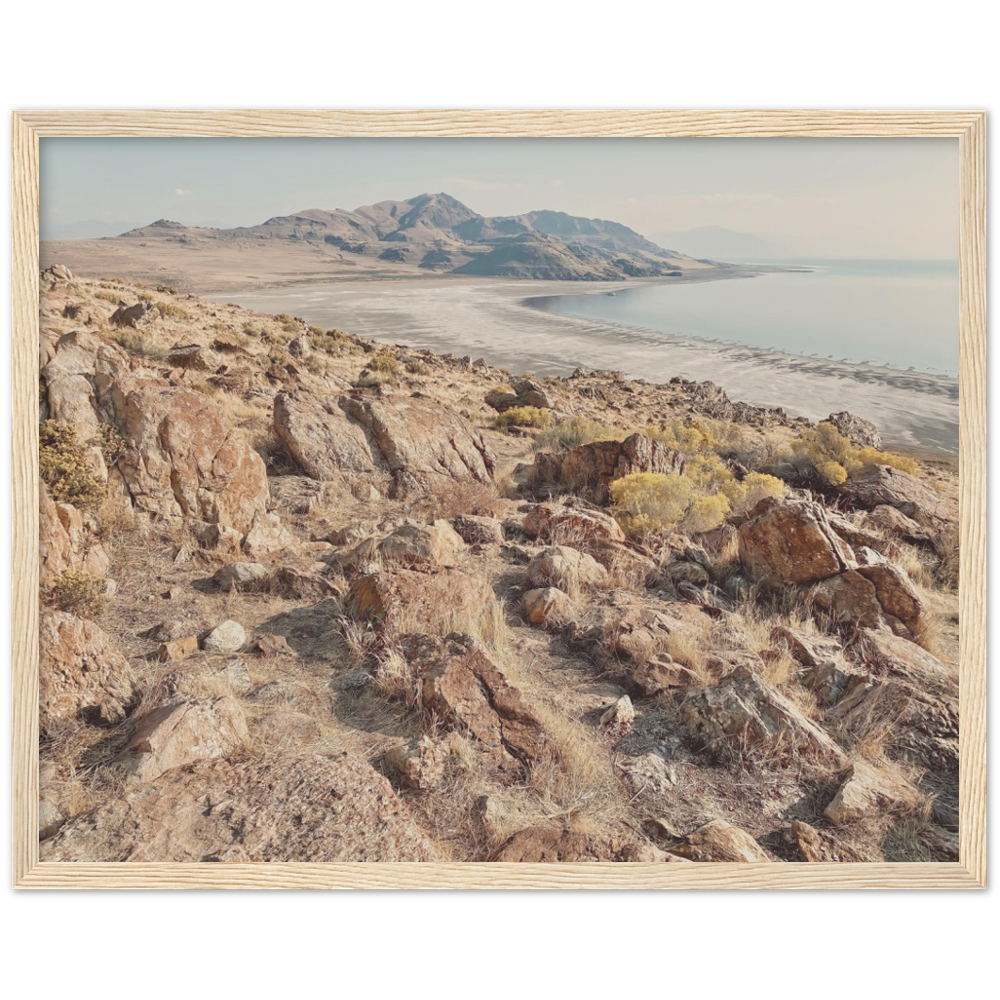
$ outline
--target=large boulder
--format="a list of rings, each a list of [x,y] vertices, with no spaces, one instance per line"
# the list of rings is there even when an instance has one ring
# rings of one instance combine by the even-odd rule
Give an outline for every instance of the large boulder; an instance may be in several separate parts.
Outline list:
[[[681,844],[671,849],[671,852],[691,861],[700,862],[770,862],[771,858],[750,834],[724,820],[719,819],[711,821],[685,836]]]
[[[591,556],[567,546],[550,546],[534,556],[526,567],[526,578],[531,588],[543,588],[554,587],[571,594],[590,588],[605,585],[608,580],[607,571]]]
[[[470,733],[501,768],[528,766],[541,759],[556,757],[556,750],[550,743],[541,719],[527,702],[523,694],[468,636],[453,634],[443,640],[430,636],[411,636],[404,641],[404,653],[421,691],[421,704],[441,725]]]
[[[935,527],[951,519],[947,506],[932,488],[914,475],[887,465],[873,465],[854,475],[838,489],[852,507],[871,511],[880,506],[889,506],[922,525]]]
[[[370,574],[353,581],[345,600],[346,610],[356,619],[368,622],[383,631],[396,632],[421,631],[443,636],[449,633],[477,631],[476,627],[496,604],[495,593],[483,577],[456,569],[424,570],[400,569]]]
[[[680,453],[643,434],[635,433],[623,441],[607,440],[582,445],[568,452],[556,454],[542,453],[537,456],[528,478],[536,488],[560,489],[600,504],[606,504],[610,498],[609,485],[615,480],[634,473],[678,473],[684,470],[684,458]]]
[[[65,573],[81,574],[96,579],[105,578],[111,561],[100,539],[100,524],[94,515],[79,510],[71,504],[52,501],[45,484],[40,482],[39,552],[40,568],[39,586],[43,590],[50,590]]]
[[[918,631],[924,607],[915,588],[905,573],[878,552],[862,547],[856,553],[858,560],[858,573],[873,584],[878,601],[885,613],[900,620],[913,632]]]
[[[168,387],[148,381],[121,379],[112,384],[111,397],[118,429],[128,446],[117,464],[137,510],[162,517],[188,517],[212,524],[224,525],[244,533],[250,530],[258,516],[265,514],[269,495],[264,462],[220,407],[204,394],[189,389]]]
[[[167,770],[204,758],[214,758],[224,756],[249,735],[243,712],[235,698],[227,696],[208,700],[178,700],[155,709],[135,721],[135,728],[121,755],[121,763],[125,771],[137,781],[152,781]]]
[[[602,834],[545,827],[532,827],[520,831],[511,836],[496,849],[489,859],[494,862],[542,863],[561,862],[565,863],[588,862],[664,862],[672,859],[650,843],[614,834]]]
[[[819,830],[802,821],[794,821],[785,833],[785,838],[796,850],[801,861],[811,863],[838,862],[864,862],[873,860],[853,848],[840,842],[828,832]]]
[[[347,474],[433,475],[492,482],[495,460],[483,437],[463,416],[424,396],[356,395],[331,398],[302,389],[278,394],[274,403],[274,425],[276,433],[300,467],[314,479],[335,480]]]
[[[768,498],[760,502],[739,530],[739,548],[740,560],[751,576],[767,587],[814,582],[830,577],[856,566],[851,550],[840,538],[830,525],[822,505],[808,501],[784,501]]]
[[[366,539],[341,560],[343,565],[359,565],[376,560],[411,568],[430,567],[452,567],[457,564],[466,547],[462,538],[447,521],[439,519],[430,524],[402,524],[385,537]]]
[[[844,754],[831,737],[810,720],[790,701],[744,666],[739,666],[716,685],[695,690],[688,693],[683,704],[684,717],[691,730],[701,736],[709,746],[719,741],[736,740],[749,747],[759,745],[773,752],[793,752],[824,763],[840,763]]]
[[[528,537],[552,544],[563,544],[585,549],[586,544],[594,541],[623,543],[627,540],[625,533],[615,518],[605,511],[595,507],[552,503],[529,504],[525,514],[523,529]]]
[[[117,723],[124,719],[128,707],[135,696],[135,679],[129,663],[115,647],[111,638],[95,624],[61,611],[44,611],[41,617],[40,635],[39,698],[40,719],[43,731],[62,722],[92,715],[107,723]]]
[[[208,862],[349,862],[432,861],[440,858],[436,849],[421,832],[387,780],[361,758],[341,753],[330,755],[310,753],[301,756],[277,755],[231,761],[225,758],[205,759],[163,773],[156,781],[133,788],[96,809],[70,820],[42,848],[42,860],[66,862]]]

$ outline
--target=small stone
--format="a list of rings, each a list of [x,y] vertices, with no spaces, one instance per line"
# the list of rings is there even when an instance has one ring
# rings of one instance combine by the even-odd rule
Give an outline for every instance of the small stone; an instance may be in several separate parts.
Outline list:
[[[207,651],[227,653],[240,651],[247,642],[246,630],[237,622],[232,620],[227,620],[209,632],[205,637],[202,643],[202,648]]]
[[[600,719],[600,726],[615,735],[625,735],[631,730],[636,714],[633,704],[628,695],[624,695],[604,711]]]
[[[290,647],[285,636],[273,634],[264,634],[256,637],[251,650],[263,656],[296,655],[294,650]]]
[[[158,658],[162,663],[184,659],[198,650],[198,638],[194,635],[189,635],[184,637],[163,642],[158,649]]]
[[[257,562],[236,562],[220,568],[212,577],[213,582],[223,590],[228,591],[248,588],[263,581],[268,576],[268,570],[266,566]]]

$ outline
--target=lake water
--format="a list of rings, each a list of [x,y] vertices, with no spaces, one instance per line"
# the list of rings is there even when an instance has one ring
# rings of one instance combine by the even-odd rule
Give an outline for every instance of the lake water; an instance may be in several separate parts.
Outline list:
[[[959,274],[957,261],[819,260],[815,261],[758,262],[811,270],[785,271],[723,281],[640,285],[607,293],[530,297],[526,303],[553,314],[597,320],[637,329],[776,350],[792,354],[957,376],[959,361]]]

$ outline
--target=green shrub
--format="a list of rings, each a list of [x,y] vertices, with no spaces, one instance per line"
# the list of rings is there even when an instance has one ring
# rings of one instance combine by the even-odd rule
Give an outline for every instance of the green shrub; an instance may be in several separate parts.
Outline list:
[[[497,416],[493,426],[499,429],[511,427],[534,428],[542,429],[550,427],[553,421],[552,412],[547,409],[528,406],[510,408]]]
[[[77,441],[75,430],[71,425],[52,420],[45,420],[39,426],[39,464],[40,474],[52,498],[57,501],[71,503],[82,509],[92,508],[99,504],[106,494],[106,487],[96,476],[88,463],[84,448]]]
[[[920,470],[918,463],[912,459],[889,452],[857,445],[839,433],[833,425],[827,422],[822,422],[790,443],[786,457],[794,472],[800,476],[831,486],[838,486],[874,465],[887,465],[912,474],[919,474]]]
[[[56,609],[86,618],[94,618],[100,615],[104,607],[104,583],[86,574],[69,571],[63,574],[47,594],[48,603]]]

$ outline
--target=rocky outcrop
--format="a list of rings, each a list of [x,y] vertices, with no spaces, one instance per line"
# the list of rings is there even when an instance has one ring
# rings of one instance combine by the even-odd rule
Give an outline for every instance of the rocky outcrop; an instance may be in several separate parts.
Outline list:
[[[750,517],[739,529],[739,548],[740,560],[751,576],[767,587],[814,582],[833,576],[856,565],[851,550],[831,528],[823,505],[808,501],[784,501],[765,499],[755,507]]]
[[[203,701],[183,699],[164,705],[135,720],[135,727],[121,755],[120,765],[136,781],[152,781],[164,772],[200,759],[223,757],[249,735],[243,711],[235,699],[227,696]]]
[[[42,846],[42,861],[87,862],[198,862],[211,861],[252,862],[437,861],[438,853],[417,826],[386,780],[361,759],[348,755],[309,754],[297,756],[283,755],[230,761],[222,758],[203,760],[163,773],[155,782],[138,787],[67,823]]]
[[[484,401],[497,412],[502,413],[516,407],[531,407],[541,409],[551,409],[553,404],[549,395],[538,383],[528,378],[521,378],[514,381],[512,387],[513,391],[509,392],[503,389],[496,389],[488,392]]]
[[[844,825],[858,821],[875,812],[881,813],[915,808],[921,801],[920,792],[901,776],[883,768],[876,768],[862,761],[857,761],[852,764],[832,801],[824,809],[824,816],[836,825]]]
[[[922,525],[934,527],[949,519],[946,505],[934,490],[914,475],[886,465],[873,465],[854,475],[839,488],[839,493],[856,509],[873,510],[880,506],[889,506]]]
[[[279,393],[274,402],[274,425],[276,434],[302,469],[314,479],[335,480],[346,474],[436,476],[492,482],[495,460],[483,437],[463,416],[424,396],[365,395],[343,396],[332,399],[307,390]]]
[[[539,717],[526,701],[523,694],[468,636],[453,634],[442,640],[427,636],[413,636],[404,641],[404,654],[421,689],[420,703],[444,727],[467,732],[477,740],[484,752],[502,769],[520,769],[542,759],[557,756]]]
[[[391,572],[374,573],[360,578],[351,585],[345,601],[348,612],[356,619],[372,623],[384,631],[412,631],[416,629],[442,636],[455,631],[469,632],[495,602],[495,595],[486,580],[479,576],[456,569],[440,569],[432,571],[398,569]]]
[[[746,746],[763,745],[774,755],[781,752],[802,754],[810,758],[828,763],[837,763],[843,759],[843,753],[830,736],[811,721],[791,702],[742,665],[716,685],[688,692],[683,705],[684,716],[690,728],[710,745],[717,741],[735,740]]]
[[[841,411],[828,416],[825,422],[830,424],[844,437],[859,446],[880,449],[882,445],[880,434],[875,424],[846,411]]]
[[[218,405],[199,392],[126,379],[114,384],[111,396],[120,433],[128,446],[117,464],[137,510],[165,518],[182,517],[228,526],[240,532],[248,532],[259,515],[265,514],[269,493],[264,463]]]
[[[627,862],[661,862],[670,860],[664,853],[648,842],[631,840],[620,835],[596,834],[543,827],[532,827],[515,833],[496,849],[489,860],[496,862],[542,863],[557,862],[569,863],[610,861]]]
[[[671,852],[691,861],[700,862],[770,862],[771,858],[750,834],[724,820],[713,820],[685,836],[682,843],[672,848]]]
[[[531,588],[543,588],[554,587],[569,593],[575,593],[581,590],[604,585],[609,581],[607,571],[592,557],[575,549],[564,546],[552,546],[533,556],[526,569],[526,578]]]
[[[599,504],[606,504],[610,498],[609,487],[611,482],[629,474],[646,472],[659,473],[678,473],[683,471],[684,460],[682,455],[648,436],[636,433],[622,441],[608,440],[582,445],[566,453],[542,453],[537,456],[529,474],[529,480],[536,489],[561,489]]]
[[[96,579],[104,579],[111,563],[100,537],[100,524],[94,515],[79,510],[71,504],[51,500],[44,482],[40,482],[39,558],[40,562],[39,586],[44,591],[49,590],[67,573],[81,574]]]
[[[111,326],[118,328],[127,327],[136,328],[140,322],[152,308],[149,302],[142,300],[130,306],[121,303],[109,319]]]
[[[40,656],[39,673],[39,707],[42,730],[50,729],[62,722],[92,715],[106,723],[117,723],[124,719],[128,707],[135,695],[135,681],[130,665],[116,648],[111,638],[94,623],[57,611],[46,611],[42,613],[39,643]]]

